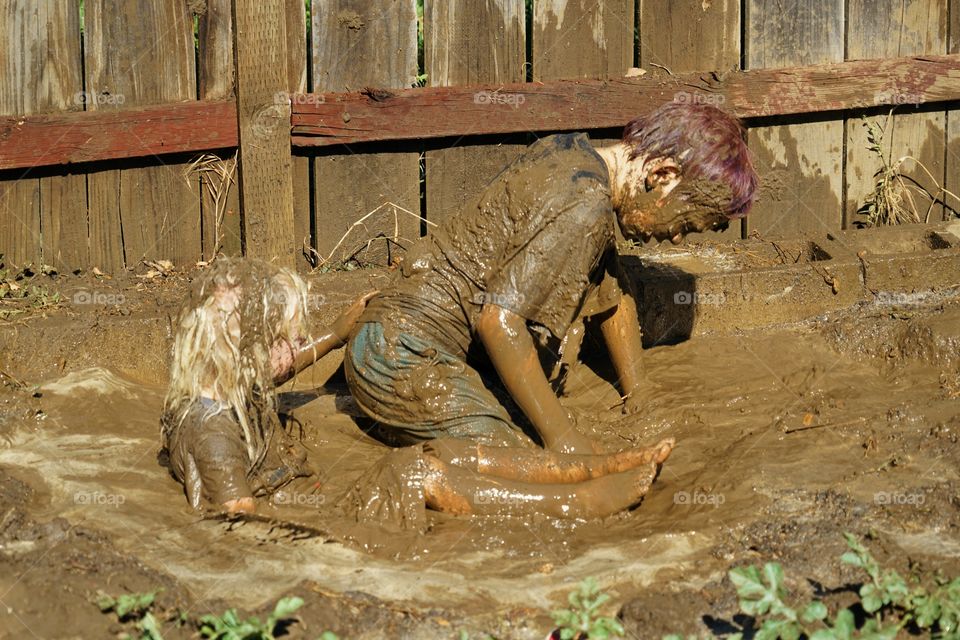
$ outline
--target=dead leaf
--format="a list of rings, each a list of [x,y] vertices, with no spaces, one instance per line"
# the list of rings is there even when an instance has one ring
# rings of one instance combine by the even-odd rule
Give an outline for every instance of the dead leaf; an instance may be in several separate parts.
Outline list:
[[[644,75],[648,72],[644,69],[635,67],[630,67],[626,72],[625,77],[639,77]]]
[[[810,426],[813,422],[815,416],[814,415],[810,413],[806,413],[803,418],[802,422],[804,426]]]
[[[712,0],[702,0],[702,11],[706,11],[710,8],[712,4]]]

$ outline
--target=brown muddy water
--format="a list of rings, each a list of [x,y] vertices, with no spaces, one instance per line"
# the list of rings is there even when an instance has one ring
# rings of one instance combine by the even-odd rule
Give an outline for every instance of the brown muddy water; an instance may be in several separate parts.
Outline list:
[[[658,638],[666,632],[696,633],[729,628],[737,607],[726,573],[733,565],[781,561],[797,593],[810,592],[811,582],[842,591],[858,577],[839,563],[843,531],[876,535],[872,547],[883,561],[903,569],[908,561],[954,574],[960,572],[960,350],[960,303],[940,296],[887,298],[801,324],[758,331],[702,336],[645,350],[647,369],[656,386],[647,411],[638,416],[622,417],[598,339],[588,334],[581,347],[582,362],[568,373],[564,400],[580,428],[613,449],[675,437],[678,445],[640,507],[602,522],[560,522],[542,518],[466,518],[432,513],[426,534],[361,527],[338,514],[335,498],[361,478],[385,450],[358,426],[350,397],[337,376],[305,375],[282,395],[319,475],[286,488],[252,520],[231,522],[199,516],[188,508],[179,486],[158,462],[158,421],[164,392],[160,354],[145,355],[138,366],[119,365],[108,353],[87,358],[86,366],[2,387],[0,404],[0,638],[108,637],[123,628],[90,604],[98,588],[114,594],[162,587],[161,608],[196,615],[231,607],[261,613],[281,595],[305,597],[302,621],[288,630],[293,637],[315,637],[328,628],[347,638],[456,638],[463,629],[470,637],[543,638],[551,627],[547,612],[565,605],[567,593],[590,575],[613,597],[608,613],[619,611],[632,638]],[[19,343],[37,360],[58,358],[54,345]],[[191,631],[166,624],[167,637],[190,637]]]

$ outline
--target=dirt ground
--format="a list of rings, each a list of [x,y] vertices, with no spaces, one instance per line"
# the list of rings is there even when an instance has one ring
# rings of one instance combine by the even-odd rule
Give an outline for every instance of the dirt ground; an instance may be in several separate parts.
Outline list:
[[[326,629],[346,638],[459,638],[543,638],[552,628],[549,611],[565,606],[567,594],[586,576],[596,576],[632,638],[659,638],[665,633],[722,633],[742,624],[727,569],[774,560],[783,565],[795,594],[823,587],[830,603],[850,603],[859,576],[839,562],[845,532],[871,537],[870,546],[882,563],[903,570],[941,569],[946,575],[960,574],[960,300],[941,294],[906,300],[891,296],[793,325],[738,332],[733,329],[645,350],[646,365],[658,391],[645,414],[622,417],[597,336],[588,335],[581,349],[582,362],[568,373],[564,401],[580,427],[612,449],[674,436],[678,444],[649,496],[634,511],[597,522],[559,522],[535,518],[489,520],[432,514],[425,535],[359,527],[337,515],[335,502],[385,450],[359,427],[334,354],[296,380],[281,397],[296,422],[320,476],[290,487],[254,519],[232,523],[191,513],[179,487],[158,462],[158,419],[164,391],[170,321],[191,273],[153,274],[143,269],[111,280],[84,273],[44,281],[65,300],[59,305],[11,317],[0,331],[0,638],[101,638],[132,630],[93,605],[98,590],[112,595],[161,589],[157,608],[166,638],[195,637],[195,630],[176,621],[234,607],[264,617],[278,598],[293,594],[305,599],[289,637],[317,637]],[[316,324],[326,323],[362,291],[384,285],[384,271],[364,270],[312,277]]]

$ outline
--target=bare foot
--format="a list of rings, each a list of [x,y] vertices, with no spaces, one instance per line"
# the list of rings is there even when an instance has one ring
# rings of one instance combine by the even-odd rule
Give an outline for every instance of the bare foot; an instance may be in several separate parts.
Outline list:
[[[223,506],[231,517],[240,513],[251,514],[255,512],[256,505],[253,497],[238,498],[240,499],[229,500],[223,503]]]
[[[675,439],[667,438],[648,448],[633,448],[610,455],[605,469],[606,473],[617,473],[641,466],[648,463],[663,464],[671,453],[675,445]]]
[[[606,517],[630,508],[638,504],[648,492],[657,473],[657,464],[651,461],[637,468],[584,482],[576,491],[577,499],[575,503],[568,506],[567,517],[597,518]]]

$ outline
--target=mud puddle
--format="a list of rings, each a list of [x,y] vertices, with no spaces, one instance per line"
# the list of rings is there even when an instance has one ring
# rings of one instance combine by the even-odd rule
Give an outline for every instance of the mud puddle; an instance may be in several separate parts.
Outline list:
[[[309,377],[283,396],[284,406],[292,413],[320,477],[289,486],[273,505],[264,505],[257,521],[233,522],[201,518],[188,509],[179,487],[158,462],[158,419],[164,390],[98,366],[58,376],[40,384],[36,412],[11,410],[0,449],[0,468],[31,491],[21,502],[34,521],[81,528],[105,537],[120,556],[136,560],[137,570],[120,563],[115,574],[101,576],[108,590],[136,589],[148,580],[168,581],[195,605],[213,598],[251,610],[310,585],[327,594],[365,593],[379,600],[378,611],[394,606],[456,612],[463,624],[504,637],[541,637],[549,627],[545,613],[564,604],[566,594],[583,578],[592,574],[623,608],[624,621],[645,625],[638,637],[659,637],[654,631],[698,632],[705,614],[730,615],[735,607],[722,576],[732,565],[779,558],[796,575],[836,585],[842,531],[878,530],[890,546],[914,558],[930,558],[950,574],[960,567],[960,513],[957,500],[960,423],[960,307],[942,304],[923,308],[858,310],[804,326],[759,333],[706,337],[646,350],[647,371],[656,388],[643,415],[620,416],[617,392],[594,370],[603,348],[589,336],[581,349],[588,364],[575,367],[567,379],[565,402],[581,427],[612,448],[674,436],[679,444],[640,508],[602,522],[567,523],[535,518],[500,519],[462,518],[433,514],[427,534],[359,529],[336,513],[335,498],[364,474],[385,450],[357,426],[344,386],[311,387]],[[32,594],[14,589],[39,561],[44,543],[12,535],[3,543],[0,558],[15,568],[0,583],[9,609],[31,626],[30,615],[45,616],[42,606],[29,615],[17,605]],[[338,628],[343,637],[389,637],[375,615],[361,628]],[[432,636],[415,625],[414,637],[449,637],[457,634],[440,625]],[[516,610],[531,623],[503,628]],[[662,613],[660,624],[648,617],[650,606]]]

